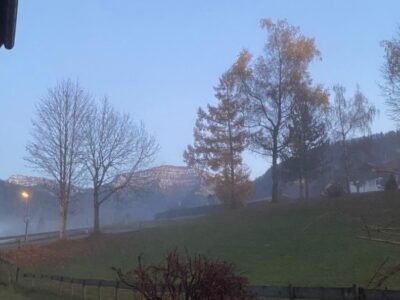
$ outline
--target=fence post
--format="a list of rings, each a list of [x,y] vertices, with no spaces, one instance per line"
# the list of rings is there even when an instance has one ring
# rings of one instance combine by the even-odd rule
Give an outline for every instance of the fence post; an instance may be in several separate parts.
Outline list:
[[[19,277],[20,269],[21,268],[17,267],[16,271],[16,275],[15,282],[17,286],[19,282]]]
[[[119,296],[118,298],[118,293],[119,283],[120,282],[116,281],[114,292],[114,300],[118,300]]]
[[[353,299],[355,300],[359,300],[359,290],[356,284],[353,284],[352,288],[353,290]]]
[[[358,294],[359,298],[357,299],[366,299],[365,292],[364,293],[364,288],[360,287],[358,287]]]
[[[7,273],[8,281],[8,285],[11,286],[12,281],[12,277],[10,268],[8,268]]]
[[[70,281],[71,293],[71,298],[75,297],[74,296],[74,286],[72,278]]]
[[[86,298],[86,283],[84,279],[82,282],[82,298],[85,300]]]
[[[98,287],[98,300],[102,300],[101,285],[102,287],[102,280],[99,280],[98,285],[97,289]]]
[[[35,278],[35,274],[32,274],[31,281],[31,288],[33,289],[35,286],[35,280],[34,282]]]
[[[288,288],[288,292],[289,298],[290,300],[294,300],[295,298],[294,296],[294,292],[292,284],[289,284]]]
[[[63,294],[62,293],[62,288],[63,276],[61,276],[59,282],[59,295]]]
[[[132,289],[133,295],[133,300],[137,300],[140,299],[140,300],[143,298],[139,297],[138,296],[135,289]]]

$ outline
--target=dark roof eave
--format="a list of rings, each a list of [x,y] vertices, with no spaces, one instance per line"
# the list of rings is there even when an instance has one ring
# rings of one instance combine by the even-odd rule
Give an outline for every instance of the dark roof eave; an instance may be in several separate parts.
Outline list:
[[[0,3],[0,47],[3,46],[7,49],[11,49],[14,47],[16,27],[18,0],[5,0]]]

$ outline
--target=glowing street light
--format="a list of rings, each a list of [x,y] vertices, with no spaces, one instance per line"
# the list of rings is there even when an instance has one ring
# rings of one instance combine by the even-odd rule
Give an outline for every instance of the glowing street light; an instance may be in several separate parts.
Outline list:
[[[21,196],[24,201],[28,201],[29,197],[30,196],[28,192],[24,191],[22,191],[20,195],[21,195]]]
[[[26,191],[22,191],[20,194],[21,198],[25,205],[25,213],[23,221],[24,221],[25,225],[25,235],[24,239],[25,243],[27,241],[28,229],[30,219],[29,218],[29,202],[30,194]]]

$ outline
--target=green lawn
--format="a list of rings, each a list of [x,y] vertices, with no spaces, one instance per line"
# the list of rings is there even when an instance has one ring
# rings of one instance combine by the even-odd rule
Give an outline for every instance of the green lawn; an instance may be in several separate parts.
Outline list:
[[[33,290],[21,287],[16,289],[12,288],[4,287],[0,287],[0,299],[13,300],[57,300],[66,299],[61,296],[56,295],[54,292],[47,290]]]
[[[400,247],[358,239],[357,236],[363,235],[361,217],[369,224],[383,224],[400,225],[400,195],[385,196],[382,192],[332,200],[292,204],[259,204],[236,212],[228,211],[220,215],[199,218],[182,223],[144,230],[127,234],[121,234],[82,241],[88,250],[55,264],[44,264],[33,267],[36,272],[59,274],[76,277],[111,279],[115,277],[112,266],[128,269],[135,266],[137,255],[144,253],[145,262],[159,262],[167,251],[177,247],[183,250],[185,246],[191,253],[202,253],[212,257],[225,259],[237,263],[241,271],[248,275],[252,284],[275,284],[316,285],[331,286],[357,284],[364,285],[384,259],[388,256],[391,264],[400,263]],[[390,281],[389,286],[400,288],[400,276]]]
[[[0,299],[18,300],[23,300],[30,299],[20,294],[18,294],[13,291],[7,287],[1,287],[0,290]]]

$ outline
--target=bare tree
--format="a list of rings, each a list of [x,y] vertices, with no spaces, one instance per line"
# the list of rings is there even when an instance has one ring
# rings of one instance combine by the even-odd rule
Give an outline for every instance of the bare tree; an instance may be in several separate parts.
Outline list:
[[[384,81],[380,86],[386,98],[386,103],[389,109],[388,113],[392,120],[396,122],[400,126],[400,27],[398,33],[398,34],[390,40],[385,40],[381,42],[382,48],[383,46],[385,52],[384,59],[384,63],[382,67],[382,73]]]
[[[99,106],[92,104],[84,132],[84,164],[89,175],[93,190],[94,224],[94,232],[99,232],[100,228],[100,206],[112,196],[116,192],[126,187],[133,179],[136,172],[148,166],[153,160],[157,151],[158,146],[154,138],[147,133],[143,124],[136,125],[128,114],[121,114],[114,109],[105,98]]]
[[[363,94],[358,87],[353,97],[349,98],[345,98],[345,88],[340,85],[335,85],[333,89],[335,95],[333,103],[331,105],[331,117],[333,137],[341,143],[343,153],[342,158],[344,166],[346,188],[348,193],[350,190],[350,172],[348,146],[348,139],[352,137],[357,133],[361,133],[370,132],[370,126],[378,111],[373,105],[369,103],[367,98]]]
[[[272,201],[276,202],[278,198],[279,177],[278,170],[278,161],[283,151],[288,145],[288,129],[294,101],[298,85],[309,80],[308,65],[319,53],[314,44],[314,40],[300,34],[299,28],[291,26],[284,19],[274,23],[267,19],[262,19],[261,24],[262,28],[267,29],[268,35],[264,55],[260,56],[253,65],[250,65],[251,55],[246,51],[242,52],[236,64],[236,69],[242,79],[242,90],[247,99],[247,122],[251,135],[250,141],[252,150],[266,156],[272,156]]]
[[[218,102],[217,106],[208,105],[208,111],[199,108],[198,112],[198,116],[194,130],[194,145],[189,145],[187,149],[184,153],[184,160],[190,166],[198,170],[204,179],[214,185],[216,194],[219,200],[223,202],[228,203],[234,208],[244,205],[250,197],[251,191],[251,185],[248,172],[242,161],[242,153],[246,146],[246,129],[244,125],[244,118],[241,112],[241,103],[238,98],[238,93],[236,89],[236,76],[229,70],[220,77],[219,84],[215,89]]]
[[[83,173],[82,162],[83,130],[87,115],[88,107],[91,96],[81,88],[78,82],[75,83],[70,80],[65,80],[56,85],[54,88],[48,90],[48,94],[39,103],[36,107],[37,114],[32,124],[32,132],[31,140],[27,145],[28,156],[26,159],[33,167],[55,180],[56,184],[56,194],[59,202],[60,224],[60,238],[65,238],[68,209],[72,193],[81,178]]]

